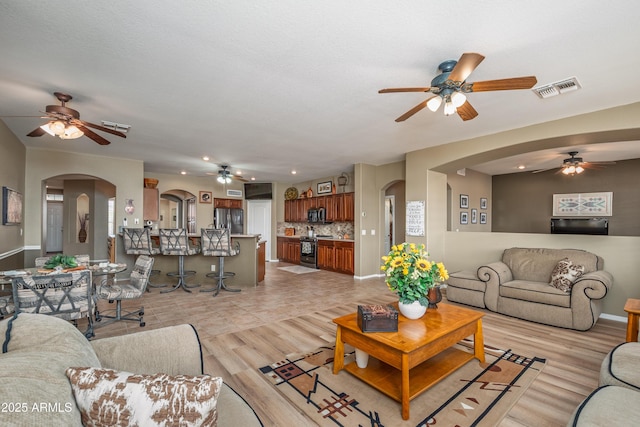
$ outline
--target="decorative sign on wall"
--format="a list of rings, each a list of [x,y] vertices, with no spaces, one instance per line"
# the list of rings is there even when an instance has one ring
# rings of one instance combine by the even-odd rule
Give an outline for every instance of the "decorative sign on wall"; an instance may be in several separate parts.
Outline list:
[[[406,234],[410,236],[425,236],[424,227],[425,201],[408,201],[406,204]]]
[[[600,192],[598,193],[585,193],[563,194],[553,194],[553,216],[612,216],[612,204],[613,192]]]

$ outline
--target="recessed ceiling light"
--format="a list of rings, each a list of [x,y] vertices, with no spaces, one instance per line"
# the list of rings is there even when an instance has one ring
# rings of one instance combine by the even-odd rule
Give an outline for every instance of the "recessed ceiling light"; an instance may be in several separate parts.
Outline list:
[[[256,179],[256,178],[252,176],[251,179],[251,181],[255,181]]]
[[[297,173],[296,170],[291,170],[291,174],[295,175]]]
[[[188,173],[186,171],[182,171],[180,172],[182,175],[186,175]]]
[[[203,155],[202,160],[207,161],[211,160],[210,159],[208,156],[204,156]]]
[[[520,165],[519,164],[518,169],[521,169],[519,170],[525,169],[525,165]]]
[[[236,175],[241,175],[242,173],[242,171],[241,170],[237,170],[236,173]]]

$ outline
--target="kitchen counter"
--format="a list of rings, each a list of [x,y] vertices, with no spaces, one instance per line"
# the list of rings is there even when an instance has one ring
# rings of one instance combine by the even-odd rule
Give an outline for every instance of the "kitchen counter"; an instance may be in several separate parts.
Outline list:
[[[245,288],[254,287],[259,283],[258,264],[258,251],[260,242],[264,242],[259,234],[231,234],[232,242],[238,242],[240,246],[240,253],[235,256],[225,258],[225,271],[235,272],[235,276],[225,279],[225,283],[231,288]],[[214,279],[205,277],[206,273],[213,272],[212,268],[218,268],[218,257],[199,254],[184,257],[184,270],[196,270],[196,275],[187,279],[189,284],[201,284],[200,288],[192,289],[196,292],[203,288],[209,288],[215,286]],[[160,276],[152,279],[155,283],[166,283],[171,287],[176,279],[167,277],[166,273],[178,270],[178,256],[154,255],[155,260],[153,268],[161,270]],[[192,244],[198,244],[201,234],[188,234]],[[126,255],[128,264],[133,265],[135,261],[136,255]],[[157,245],[158,234],[152,234],[153,239]]]
[[[342,241],[347,242],[355,242],[355,240],[353,239],[343,239],[336,237],[329,238],[325,237],[317,237],[318,240]],[[308,237],[305,235],[298,235],[288,236],[280,234],[276,236],[279,238],[284,238],[299,239],[302,237]]]

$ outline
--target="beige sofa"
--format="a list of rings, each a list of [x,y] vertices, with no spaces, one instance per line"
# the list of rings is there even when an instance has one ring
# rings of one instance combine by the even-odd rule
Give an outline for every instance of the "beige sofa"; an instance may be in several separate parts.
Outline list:
[[[92,341],[88,341],[79,330],[67,321],[47,315],[21,313],[15,319],[11,317],[0,322],[0,340],[3,344],[0,359],[0,401],[3,405],[0,424],[4,426],[81,426],[81,416],[76,404],[70,383],[65,373],[68,367],[100,367],[140,374],[154,374],[162,372],[171,375],[202,375],[203,362],[200,344],[196,331],[191,325],[181,325]],[[217,401],[218,426],[262,426],[260,420],[244,399],[224,384]]]
[[[572,426],[599,426],[634,427],[640,425],[640,372],[637,367],[640,363],[640,343],[631,342],[621,344],[612,350],[605,358],[602,363],[600,372],[599,387],[585,399],[576,409],[567,425]]]
[[[448,300],[487,309],[496,312],[544,324],[579,330],[588,330],[596,323],[601,313],[602,300],[612,287],[613,279],[611,274],[603,270],[604,262],[601,257],[583,250],[572,249],[520,248],[511,248],[504,251],[501,260],[479,267],[476,272],[462,271],[450,274],[447,284],[446,295]],[[551,286],[551,275],[558,262],[567,257],[574,265],[584,266],[584,273],[574,281],[570,293]]]

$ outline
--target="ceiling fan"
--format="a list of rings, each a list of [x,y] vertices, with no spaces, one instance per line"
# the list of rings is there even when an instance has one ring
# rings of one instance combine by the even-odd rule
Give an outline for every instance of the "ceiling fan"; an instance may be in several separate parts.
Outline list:
[[[600,168],[604,165],[616,164],[617,163],[612,161],[602,162],[585,162],[582,157],[577,157],[579,151],[572,151],[567,153],[570,157],[563,160],[562,166],[560,168],[556,173],[561,173],[572,176],[584,172],[588,168],[596,169]],[[532,171],[532,173],[537,173],[549,170],[555,168],[547,168],[549,169],[544,169]]]
[[[72,99],[71,95],[66,94],[59,92],[53,92],[57,99],[61,102],[61,106],[55,105],[47,105],[44,113],[50,121],[30,132],[27,136],[32,137],[39,137],[47,133],[53,136],[57,136],[62,139],[74,139],[79,138],[84,135],[101,145],[107,145],[111,142],[89,129],[92,128],[124,138],[127,138],[123,132],[81,120],[79,111],[66,107],[66,103]]]
[[[225,164],[219,166],[221,168],[217,173],[217,182],[224,184],[230,184],[233,178],[242,182],[249,182],[241,176],[237,174],[232,174],[229,170],[230,165],[223,165]],[[207,175],[216,175],[212,172],[208,172]]]
[[[461,119],[465,121],[475,118],[478,114],[466,98],[466,93],[503,90],[528,89],[534,86],[537,82],[536,76],[529,76],[473,82],[466,82],[467,78],[482,61],[484,56],[477,53],[464,53],[458,61],[450,60],[441,63],[438,68],[442,72],[431,81],[431,86],[425,87],[391,88],[379,90],[379,93],[412,92],[429,92],[435,95],[417,105],[399,117],[395,121],[400,123],[426,107],[435,112],[444,101],[444,113],[447,117],[457,112]]]

